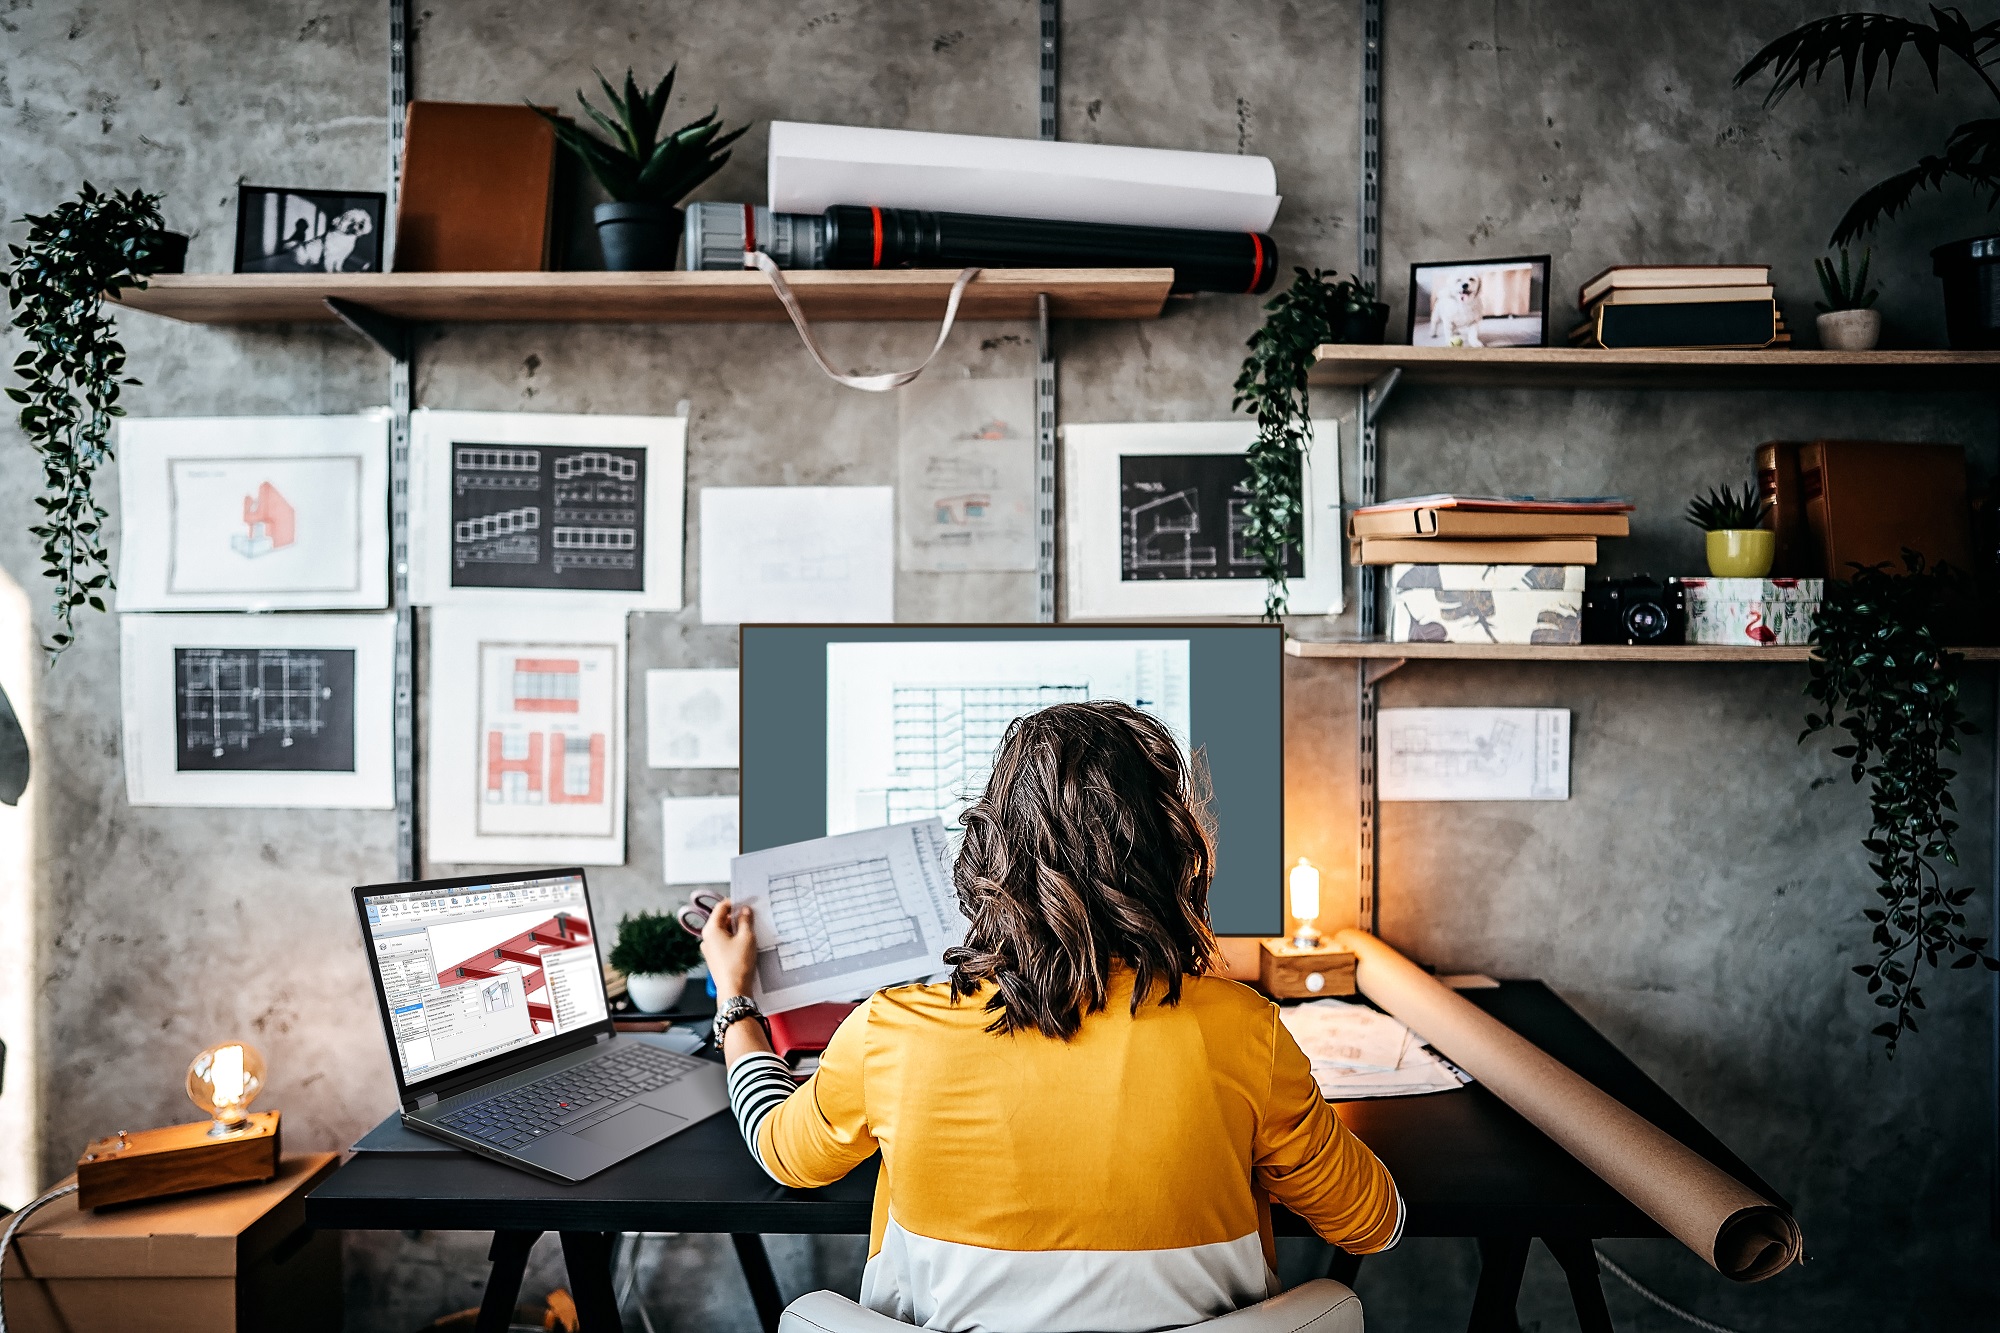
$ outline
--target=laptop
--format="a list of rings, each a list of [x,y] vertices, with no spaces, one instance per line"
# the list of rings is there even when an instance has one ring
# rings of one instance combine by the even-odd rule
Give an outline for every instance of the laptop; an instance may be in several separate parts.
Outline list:
[[[584,873],[576,868],[361,887],[353,889],[406,1127],[554,1181],[581,1181],[729,1107],[723,1067],[614,1032]]]

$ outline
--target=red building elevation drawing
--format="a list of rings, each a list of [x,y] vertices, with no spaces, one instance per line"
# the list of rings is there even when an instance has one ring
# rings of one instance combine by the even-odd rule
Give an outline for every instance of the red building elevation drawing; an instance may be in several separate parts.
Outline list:
[[[515,974],[520,977],[531,1025],[538,1034],[543,1023],[554,1026],[553,1012],[546,992],[547,984],[543,963],[544,954],[566,951],[591,942],[588,920],[558,911],[551,918],[453,966],[442,969],[436,976],[441,989]]]
[[[269,481],[259,484],[256,496],[244,496],[242,516],[247,532],[231,537],[231,546],[241,555],[251,558],[291,546],[296,539],[296,517],[294,508]]]

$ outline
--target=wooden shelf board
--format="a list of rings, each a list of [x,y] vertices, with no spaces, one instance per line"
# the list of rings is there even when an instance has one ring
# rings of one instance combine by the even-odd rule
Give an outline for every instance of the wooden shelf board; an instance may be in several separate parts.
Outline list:
[[[2000,351],[1892,350],[1857,352],[1779,349],[1736,351],[1660,349],[1464,348],[1329,344],[1320,346],[1310,381],[1320,385],[1364,386],[1394,368],[1402,371],[1401,385],[1500,388],[1788,388],[1906,390],[2000,390]]]
[[[1557,661],[1686,663],[1800,663],[1810,659],[1812,650],[1803,646],[1776,646],[1765,648],[1724,645],[1679,645],[1661,646],[1428,643],[1396,643],[1377,641],[1315,641],[1286,638],[1286,652],[1294,657],[1354,660]],[[2000,662],[2000,647],[1965,647],[1953,649],[1973,662]]]
[[[121,302],[133,309],[192,323],[221,324],[335,321],[323,300],[338,297],[395,318],[421,322],[783,322],[787,316],[763,274],[754,271],[586,272],[327,274],[189,274],[156,276],[146,289],[125,291]],[[1051,317],[1075,319],[1150,319],[1159,316],[1174,278],[1171,268],[1001,269],[984,269],[965,292],[959,317],[969,320],[1034,319],[1038,294],[1048,293]],[[957,270],[817,271],[788,272],[787,280],[809,318],[817,320],[939,320]]]

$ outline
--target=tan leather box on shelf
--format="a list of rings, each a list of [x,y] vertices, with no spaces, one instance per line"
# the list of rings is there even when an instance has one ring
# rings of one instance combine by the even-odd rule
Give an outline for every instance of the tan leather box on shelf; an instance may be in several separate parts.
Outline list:
[[[1962,571],[1971,568],[1970,516],[1965,451],[1960,445],[1886,441],[1818,440],[1803,445],[1799,453],[1800,487],[1806,521],[1819,546],[1827,578],[1850,578],[1854,567],[1886,562],[1894,573],[1905,569],[1901,552],[1906,547],[1921,553],[1930,564],[1949,563]]]
[[[92,1212],[77,1207],[74,1195],[51,1204],[30,1216],[4,1260],[4,1306],[9,1333],[217,1333],[222,1330],[283,1330],[287,1333],[339,1333],[343,1320],[340,1235],[304,1227],[304,1196],[338,1164],[334,1153],[285,1157],[277,1176],[266,1182]]]
[[[556,146],[553,130],[531,107],[517,105],[414,101],[408,105],[392,267],[398,272],[504,272],[547,269],[553,244],[553,186]]]

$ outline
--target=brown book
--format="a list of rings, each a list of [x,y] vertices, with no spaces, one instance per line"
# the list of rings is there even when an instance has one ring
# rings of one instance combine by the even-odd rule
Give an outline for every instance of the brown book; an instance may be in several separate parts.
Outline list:
[[[1358,565],[1427,564],[1516,565],[1596,565],[1597,545],[1595,537],[1572,537],[1531,540],[1456,540],[1429,538],[1383,538],[1363,537],[1349,542],[1351,563]]]
[[[1715,287],[1627,288],[1613,288],[1594,300],[1587,309],[1593,311],[1598,305],[1672,304],[1709,301],[1770,300],[1775,298],[1775,288],[1769,284]]]
[[[1769,265],[1626,265],[1607,268],[1584,283],[1579,290],[1578,307],[1586,308],[1606,291],[1625,288],[1716,287],[1770,284]]]
[[[1348,519],[1349,538],[1472,539],[1512,538],[1527,539],[1559,537],[1624,537],[1629,535],[1629,517],[1623,513],[1593,513],[1499,512],[1449,508],[1416,508],[1352,514]]]
[[[1959,445],[1877,441],[1817,440],[1800,447],[1800,492],[1806,519],[1828,577],[1848,578],[1855,567],[1887,563],[1893,573],[1904,570],[1904,548],[1921,553],[1929,564],[1948,563],[1963,571],[1972,568],[1965,450]]]
[[[510,272],[542,270],[548,266],[553,236],[553,181],[556,141],[550,125],[529,106],[417,101],[408,104],[394,250],[394,270],[401,272]]]
[[[1777,534],[1776,547],[1771,574],[1777,577],[1824,577],[1819,547],[1807,522],[1800,482],[1799,455],[1804,445],[1795,441],[1772,441],[1759,445],[1755,452],[1755,469],[1760,498],[1768,506],[1761,526]]]

